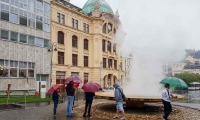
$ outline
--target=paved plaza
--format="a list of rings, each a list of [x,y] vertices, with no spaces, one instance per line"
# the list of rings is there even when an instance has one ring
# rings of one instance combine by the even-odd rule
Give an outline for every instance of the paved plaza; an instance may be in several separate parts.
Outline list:
[[[75,112],[75,117],[72,118],[66,117],[65,113],[66,109],[66,102],[64,103],[59,104],[58,109],[59,116],[54,117],[52,113],[53,109],[53,105],[50,105],[42,107],[37,107],[25,109],[15,110],[8,111],[4,111],[0,112],[1,120],[94,120],[94,118],[83,118],[80,110],[79,114],[77,114]],[[183,106],[195,109],[200,110],[200,104],[181,103],[180,103],[171,103],[174,105]],[[84,100],[80,100],[75,102],[75,107],[81,106],[79,105],[84,105]],[[95,100],[94,103],[102,102],[102,100]],[[95,120],[97,120],[96,117]]]

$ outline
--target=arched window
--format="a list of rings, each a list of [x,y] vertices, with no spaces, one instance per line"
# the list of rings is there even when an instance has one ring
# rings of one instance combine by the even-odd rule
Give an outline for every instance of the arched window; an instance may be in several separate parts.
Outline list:
[[[106,33],[106,22],[103,26],[102,31],[104,33]]]
[[[73,37],[72,35],[72,47],[78,47],[78,37],[74,35]]]
[[[60,31],[58,31],[58,43],[60,44],[64,44],[64,33]]]
[[[87,50],[88,50],[88,40],[86,39],[84,39],[84,49]]]

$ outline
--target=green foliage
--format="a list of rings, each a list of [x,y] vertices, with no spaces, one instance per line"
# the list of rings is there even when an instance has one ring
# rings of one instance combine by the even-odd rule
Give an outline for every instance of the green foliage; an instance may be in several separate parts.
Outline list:
[[[47,95],[47,97],[43,99],[39,97],[31,96],[27,96],[26,98],[26,102],[43,102],[50,101],[52,100],[51,96],[50,99]],[[9,99],[9,103],[16,103],[14,102],[18,103],[22,103],[25,102],[25,97],[23,96],[19,98],[20,97],[12,97],[12,95]],[[5,96],[4,97],[0,97],[0,103],[6,103],[7,99]]]
[[[183,80],[188,84],[192,82],[200,82],[200,75],[198,74],[185,72],[184,73],[176,74],[173,76],[179,78]]]

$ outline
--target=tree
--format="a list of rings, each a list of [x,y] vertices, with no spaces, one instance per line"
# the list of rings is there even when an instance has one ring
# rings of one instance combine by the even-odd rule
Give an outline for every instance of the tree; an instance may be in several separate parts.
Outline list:
[[[173,76],[179,78],[186,82],[188,84],[192,82],[200,82],[200,75],[198,74],[185,72],[184,73],[176,74]]]

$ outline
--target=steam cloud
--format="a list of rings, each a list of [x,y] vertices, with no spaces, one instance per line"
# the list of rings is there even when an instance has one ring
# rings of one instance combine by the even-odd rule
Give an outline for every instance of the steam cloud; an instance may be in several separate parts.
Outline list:
[[[119,13],[120,13],[124,31],[127,32],[126,41],[119,41],[118,37],[122,37],[118,30],[115,40],[122,45],[120,51],[123,56],[127,56],[132,53],[132,59],[131,64],[132,68],[130,71],[130,81],[124,87],[125,93],[134,96],[161,96],[162,85],[158,83],[165,77],[163,67],[166,64],[170,64],[174,62],[178,62],[184,59],[185,55],[185,48],[194,48],[198,49],[199,45],[198,45],[200,37],[199,32],[200,34],[200,9],[198,6],[200,5],[200,1],[194,0],[129,0],[123,1],[119,0],[115,3],[117,3],[124,6],[119,6]]]

